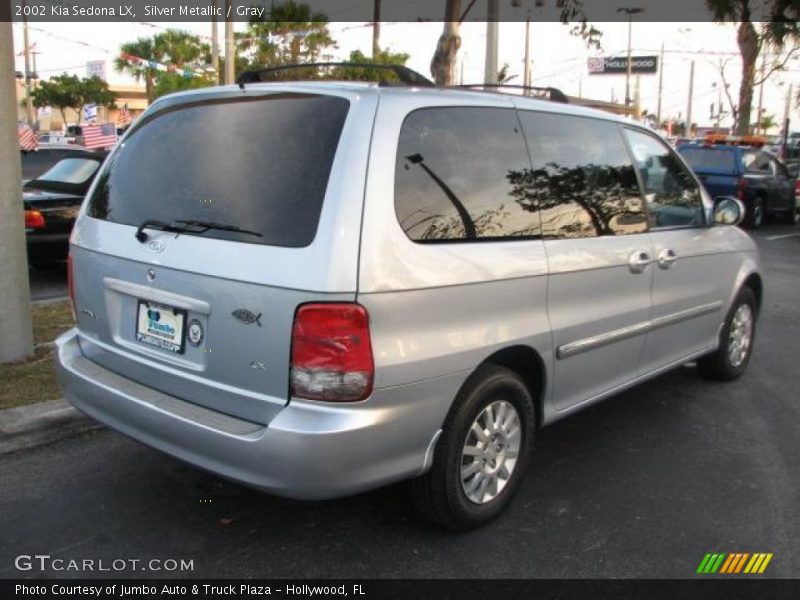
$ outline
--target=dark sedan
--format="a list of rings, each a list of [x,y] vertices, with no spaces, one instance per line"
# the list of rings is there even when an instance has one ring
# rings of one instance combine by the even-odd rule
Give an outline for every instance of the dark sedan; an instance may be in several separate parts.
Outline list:
[[[79,157],[63,159],[39,176],[25,183],[23,187],[23,200],[25,212],[25,224],[29,264],[36,266],[49,265],[66,258],[68,251],[68,242],[70,233],[81,204],[101,164],[105,157],[105,153],[86,153]]]

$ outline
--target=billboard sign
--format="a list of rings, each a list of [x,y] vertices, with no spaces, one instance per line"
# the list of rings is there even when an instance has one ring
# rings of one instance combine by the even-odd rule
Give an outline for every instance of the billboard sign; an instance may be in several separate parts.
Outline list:
[[[88,61],[86,64],[86,73],[88,77],[96,76],[103,80],[106,80],[106,61],[102,60],[98,60],[94,61]]]
[[[625,74],[627,71],[627,57],[596,57],[588,59],[588,70],[590,75],[599,74]],[[631,56],[631,74],[654,74],[658,72],[658,56]]]

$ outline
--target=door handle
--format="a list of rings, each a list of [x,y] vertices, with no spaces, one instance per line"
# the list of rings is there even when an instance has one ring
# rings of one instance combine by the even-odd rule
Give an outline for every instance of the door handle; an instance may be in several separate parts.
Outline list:
[[[629,268],[632,273],[642,273],[652,261],[652,258],[649,252],[642,250],[638,250],[631,254],[629,261]]]
[[[658,265],[661,269],[668,269],[672,267],[673,263],[675,263],[677,259],[677,255],[674,250],[670,248],[666,248],[661,250],[658,255],[657,259]]]

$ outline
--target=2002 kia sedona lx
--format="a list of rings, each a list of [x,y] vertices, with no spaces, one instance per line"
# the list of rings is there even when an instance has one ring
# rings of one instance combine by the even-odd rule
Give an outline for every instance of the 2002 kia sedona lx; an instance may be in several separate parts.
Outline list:
[[[332,498],[409,478],[416,503],[427,516],[452,528],[470,528],[491,519],[506,507],[525,472],[539,428],[670,368],[695,359],[701,374],[724,381],[742,374],[751,354],[762,289],[756,245],[736,226],[744,210],[735,198],[711,199],[680,157],[656,134],[630,121],[568,104],[482,91],[337,82],[281,82],[210,88],[156,100],[107,158],[82,208],[71,238],[70,286],[77,326],[57,340],[59,376],[65,396],[81,411],[131,437],[202,468],[280,496],[308,499]]]

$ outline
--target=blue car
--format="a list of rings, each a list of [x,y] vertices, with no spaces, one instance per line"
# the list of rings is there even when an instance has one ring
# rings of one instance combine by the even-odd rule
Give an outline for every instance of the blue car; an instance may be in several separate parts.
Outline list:
[[[678,145],[677,150],[690,165],[712,197],[733,196],[742,201],[747,209],[743,225],[752,229],[760,227],[767,216],[774,216],[789,224],[797,224],[800,220],[800,211],[795,203],[794,181],[786,167],[776,156],[757,147],[730,144],[687,143]]]

